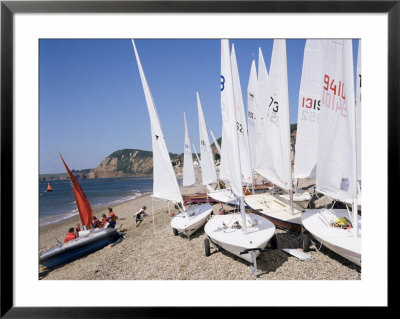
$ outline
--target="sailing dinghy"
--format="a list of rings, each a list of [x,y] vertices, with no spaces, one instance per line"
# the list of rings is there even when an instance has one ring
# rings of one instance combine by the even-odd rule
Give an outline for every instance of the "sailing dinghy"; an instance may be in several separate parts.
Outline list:
[[[274,40],[269,76],[262,55],[260,55],[257,91],[253,89],[253,94],[258,92],[258,101],[264,101],[264,105],[257,108],[258,115],[251,126],[256,129],[254,135],[257,139],[256,144],[256,150],[255,171],[278,187],[292,194],[292,174],[290,150],[290,127],[286,48],[285,39]],[[303,209],[299,206],[293,203],[291,195],[287,200],[269,192],[246,195],[245,200],[248,206],[257,211],[278,226],[299,233],[301,230],[301,213]]]
[[[256,259],[262,250],[263,251],[269,242],[273,238],[275,231],[275,226],[267,219],[259,216],[253,213],[246,213],[245,210],[241,169],[239,145],[236,127],[236,119],[230,57],[229,56],[229,41],[222,39],[221,44],[221,107],[227,116],[224,125],[226,132],[224,144],[230,146],[228,150],[230,155],[229,178],[234,196],[237,198],[240,204],[240,213],[234,213],[223,215],[213,215],[206,224],[204,228],[207,238],[204,240],[206,257],[210,255],[210,242],[214,245],[220,247],[233,254],[249,262],[253,273],[258,277]]]
[[[348,209],[314,209],[306,210],[302,215],[302,224],[306,230],[304,239],[310,235],[323,245],[333,251],[361,267],[361,217],[357,212],[358,189],[357,184],[357,143],[353,65],[352,40],[324,40],[323,49],[323,71],[321,81],[322,100],[319,121],[316,176],[316,185],[317,191],[345,204],[352,204],[352,212]],[[304,250],[308,250],[308,246],[304,242],[310,243],[308,239],[303,241]]]
[[[115,228],[91,228],[87,230],[80,231],[78,237],[65,243],[58,242],[58,245],[39,254],[39,263],[49,268],[70,262],[78,258],[98,250],[118,240],[122,234]],[[64,161],[60,153],[59,154],[72,183],[72,187],[79,213],[82,226],[89,228],[92,220],[92,208],[87,198],[74,175],[73,175]]]
[[[53,190],[49,182],[46,190],[46,192],[52,192]]]
[[[180,212],[173,217],[171,221],[171,225],[174,235],[181,233],[189,237],[203,225],[212,212],[212,206],[207,203],[200,205],[186,207],[184,203],[172,165],[159,119],[158,113],[149,87],[143,70],[135,44],[132,38],[132,42],[143,88],[150,119],[152,138],[153,162],[153,197],[173,202],[179,205]],[[154,224],[154,210],[153,212],[153,226]]]

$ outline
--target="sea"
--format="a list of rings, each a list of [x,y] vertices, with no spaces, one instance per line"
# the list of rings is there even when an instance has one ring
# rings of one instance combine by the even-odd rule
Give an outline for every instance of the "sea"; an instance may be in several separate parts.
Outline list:
[[[78,181],[90,203],[93,208],[105,206],[105,209],[113,206],[138,197],[144,195],[151,194],[153,187],[153,181],[152,177],[126,177],[122,178],[107,178],[85,179],[79,179]],[[39,225],[43,226],[59,222],[79,214],[76,204],[70,180],[56,180],[52,181],[39,181]],[[51,193],[46,191],[49,182],[53,190]]]

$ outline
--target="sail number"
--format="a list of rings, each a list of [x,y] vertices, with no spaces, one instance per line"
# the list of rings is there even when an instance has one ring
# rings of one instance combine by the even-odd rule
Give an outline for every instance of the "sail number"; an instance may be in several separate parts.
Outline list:
[[[271,101],[270,101],[268,109],[267,116],[271,122],[275,124],[277,126],[279,126],[279,116],[278,112],[279,108],[279,103],[272,97],[270,97]],[[272,109],[272,114],[271,112]]]
[[[243,134],[243,127],[241,123],[237,122],[236,123],[236,127],[237,131],[238,131]]]
[[[270,97],[271,101],[269,105],[270,108],[272,104],[273,106],[272,111],[274,112],[278,112],[279,107],[278,102],[279,101],[275,101],[273,97]]]
[[[311,98],[303,97],[302,100],[302,108],[306,108],[301,110],[301,118],[303,121],[318,122],[318,112],[320,109],[321,100],[319,100]]]
[[[335,84],[335,79],[331,78],[329,75],[325,74],[324,77],[324,87],[323,87],[325,91],[332,91],[334,95],[338,95],[337,96],[342,98],[345,99],[344,90],[344,82],[340,81],[339,81],[338,85],[336,82]]]
[[[303,97],[302,102],[302,107],[304,107],[308,109],[315,109],[320,110],[320,105],[321,101],[316,99],[308,98]]]
[[[248,112],[248,118],[255,120],[256,118],[254,113],[249,111]]]
[[[347,112],[346,101],[344,93],[344,82],[340,81],[336,85],[335,79],[331,78],[329,75],[325,74],[324,77],[324,84],[322,94],[322,105],[334,111],[339,112],[342,117],[347,118]]]
[[[221,91],[225,90],[224,89],[225,79],[223,75],[221,75]]]

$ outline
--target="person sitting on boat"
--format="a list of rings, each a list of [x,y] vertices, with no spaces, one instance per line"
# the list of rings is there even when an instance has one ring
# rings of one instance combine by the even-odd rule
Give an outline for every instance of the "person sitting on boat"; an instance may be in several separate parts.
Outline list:
[[[100,227],[103,228],[104,228],[107,222],[108,222],[108,218],[107,218],[106,214],[102,214],[102,220],[100,224]]]
[[[95,216],[93,216],[93,219],[92,228],[96,228],[100,227],[100,223],[99,219]]]
[[[76,235],[73,227],[69,228],[69,230],[64,240],[64,244],[65,243],[76,238],[77,237]]]
[[[136,224],[140,221],[145,217],[148,216],[145,211],[146,210],[146,206],[143,206],[142,208],[135,213],[135,220]]]
[[[107,228],[114,228],[116,224],[116,221],[118,218],[119,217],[114,214],[109,220],[109,225],[108,223]]]
[[[108,220],[109,222],[114,215],[115,217],[115,214],[112,209],[111,207],[107,209],[109,210],[109,211]]]

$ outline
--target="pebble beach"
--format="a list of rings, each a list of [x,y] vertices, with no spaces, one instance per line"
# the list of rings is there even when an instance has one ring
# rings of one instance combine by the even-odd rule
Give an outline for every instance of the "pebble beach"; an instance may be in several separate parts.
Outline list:
[[[169,212],[176,212],[174,205],[158,199],[154,199],[148,194],[112,207],[118,217],[117,226],[124,234],[123,238],[93,253],[64,265],[49,269],[39,264],[39,280],[46,280],[361,280],[361,268],[317,243],[313,244],[308,254],[312,257],[303,261],[283,251],[284,248],[292,248],[301,250],[298,245],[298,237],[292,232],[282,229],[276,228],[278,247],[261,253],[257,259],[258,278],[254,276],[247,262],[221,249],[211,248],[211,256],[205,257],[204,242],[206,237],[203,227],[189,238],[182,235],[174,236],[170,223]],[[55,238],[62,241],[69,228],[79,222],[79,215],[59,223],[41,227],[39,233],[39,253],[57,244]],[[147,206],[148,215],[140,225],[136,227],[134,214],[143,205]],[[202,184],[187,188],[181,188],[182,194],[189,194],[206,191]],[[98,217],[107,212],[107,207],[94,208],[93,214]],[[222,204],[213,204],[213,213],[217,215]],[[230,207],[224,204],[224,208]]]

